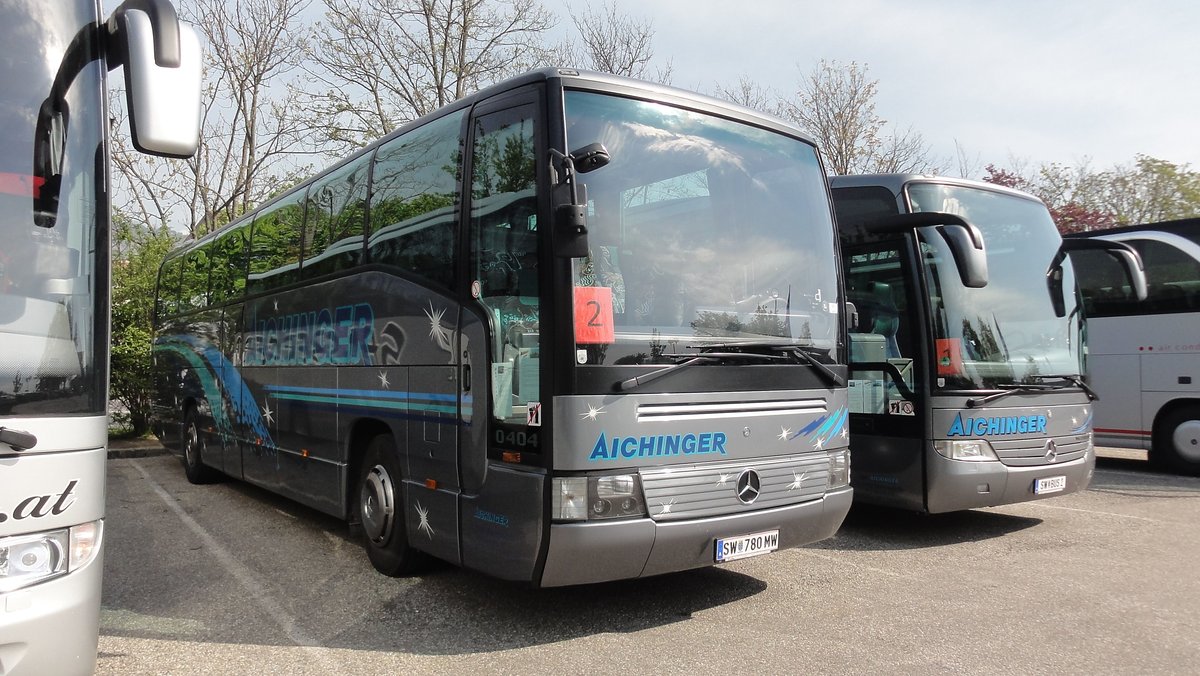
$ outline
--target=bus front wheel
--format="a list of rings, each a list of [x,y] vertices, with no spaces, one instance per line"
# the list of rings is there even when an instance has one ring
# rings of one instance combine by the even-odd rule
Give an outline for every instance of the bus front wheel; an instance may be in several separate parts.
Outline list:
[[[369,559],[378,572],[395,577],[414,572],[420,554],[410,547],[407,539],[401,475],[393,436],[384,434],[374,437],[367,447],[359,471],[357,483],[358,490],[357,515],[362,530]]]
[[[1157,466],[1170,471],[1193,475],[1200,475],[1200,406],[1188,405],[1171,411],[1161,419],[1156,427],[1151,452],[1151,458]]]
[[[195,407],[188,407],[184,417],[182,435],[183,456],[182,461],[186,477],[191,484],[205,484],[214,482],[218,477],[218,472],[210,467],[203,464],[202,458],[206,447],[206,442],[199,432],[197,421],[197,413]]]

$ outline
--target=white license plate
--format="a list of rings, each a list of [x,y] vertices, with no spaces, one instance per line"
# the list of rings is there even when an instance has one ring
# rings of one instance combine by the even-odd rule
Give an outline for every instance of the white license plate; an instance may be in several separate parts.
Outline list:
[[[1063,491],[1066,487],[1066,476],[1054,476],[1035,480],[1033,490],[1034,494],[1045,494]]]
[[[779,530],[774,530],[727,538],[715,539],[715,561],[719,563],[746,558],[771,552],[779,548]]]

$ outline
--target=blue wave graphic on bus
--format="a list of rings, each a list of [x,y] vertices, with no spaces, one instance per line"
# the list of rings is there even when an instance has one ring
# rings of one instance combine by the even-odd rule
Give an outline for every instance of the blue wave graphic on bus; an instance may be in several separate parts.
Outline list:
[[[1082,424],[1070,431],[1070,434],[1078,434],[1090,431],[1093,425],[1094,411],[1089,410],[1087,417]]]
[[[848,419],[848,408],[840,407],[839,409],[816,419],[790,437],[789,441],[801,437],[811,437],[814,448],[822,448],[830,441],[839,436],[843,435]]]
[[[285,386],[266,386],[268,396],[277,400],[300,402],[325,407],[335,407],[339,410],[356,409],[397,412],[403,417],[422,417],[437,422],[443,422],[442,413],[457,417],[459,398],[457,394],[350,389]],[[463,416],[470,416],[472,400],[470,396],[463,396]]]
[[[247,426],[258,444],[271,448],[276,447],[252,393],[237,370],[221,351],[199,338],[185,335],[173,335],[159,338],[153,349],[172,352],[181,356],[191,365],[196,373],[206,400],[210,403],[210,407],[214,422],[220,433],[227,436],[234,436],[234,420],[230,419],[226,409],[231,410],[237,423]],[[222,389],[231,394],[230,398],[223,396]],[[216,402],[222,402],[223,406],[212,406]]]

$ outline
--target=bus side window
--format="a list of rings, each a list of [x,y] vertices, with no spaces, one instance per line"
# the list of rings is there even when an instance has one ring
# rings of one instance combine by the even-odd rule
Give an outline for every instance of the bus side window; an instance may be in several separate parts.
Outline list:
[[[371,262],[395,266],[448,288],[454,288],[457,230],[455,202],[461,157],[460,141],[464,114],[454,114],[428,123],[391,140],[381,146],[375,156],[370,211],[369,255]]]

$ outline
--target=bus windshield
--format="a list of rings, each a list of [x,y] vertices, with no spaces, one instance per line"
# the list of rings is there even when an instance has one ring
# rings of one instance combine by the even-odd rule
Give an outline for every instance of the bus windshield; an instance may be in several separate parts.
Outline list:
[[[88,1],[67,2],[3,3],[0,7],[0,27],[7,56],[0,64],[0,89],[5,95],[0,111],[0,346],[0,415],[103,414],[105,410],[103,371],[97,364],[99,322],[104,321],[107,283],[97,269],[96,218],[108,216],[99,209],[98,192],[106,189],[98,168],[107,160],[102,148],[104,113],[95,103],[103,100],[103,69],[99,60],[86,65],[72,78],[63,79],[60,103],[44,107],[70,37],[79,34],[82,39],[94,39],[94,33],[80,29],[95,22],[95,3]],[[48,164],[58,176],[34,175],[34,139],[40,112],[50,109],[47,144],[55,158]],[[35,222],[35,199],[51,188],[50,181],[58,184],[57,199],[42,203],[44,226],[48,211],[54,227],[40,227]],[[98,53],[99,45],[83,48],[83,53]],[[36,16],[38,30],[32,30],[30,15]]]
[[[669,105],[581,91],[565,93],[568,148],[602,142],[611,155],[611,163],[586,175],[590,255],[574,263],[576,314],[582,299],[600,299],[606,318],[611,307],[613,335],[585,337],[576,331],[579,364],[655,364],[690,346],[744,342],[796,343],[821,361],[840,362],[838,276],[833,227],[823,175],[815,147],[796,138]]]
[[[921,231],[921,247],[933,318],[936,388],[954,390],[992,389],[999,386],[1037,382],[1039,376],[1082,374],[1081,323],[1073,269],[1068,261],[1063,263],[1066,317],[1055,314],[1045,277],[1062,241],[1047,209],[1037,201],[987,190],[930,183],[912,183],[905,189],[913,212],[941,212],[957,214],[979,227],[986,242],[990,281],[984,289],[963,287],[949,250],[942,238],[929,232]]]

